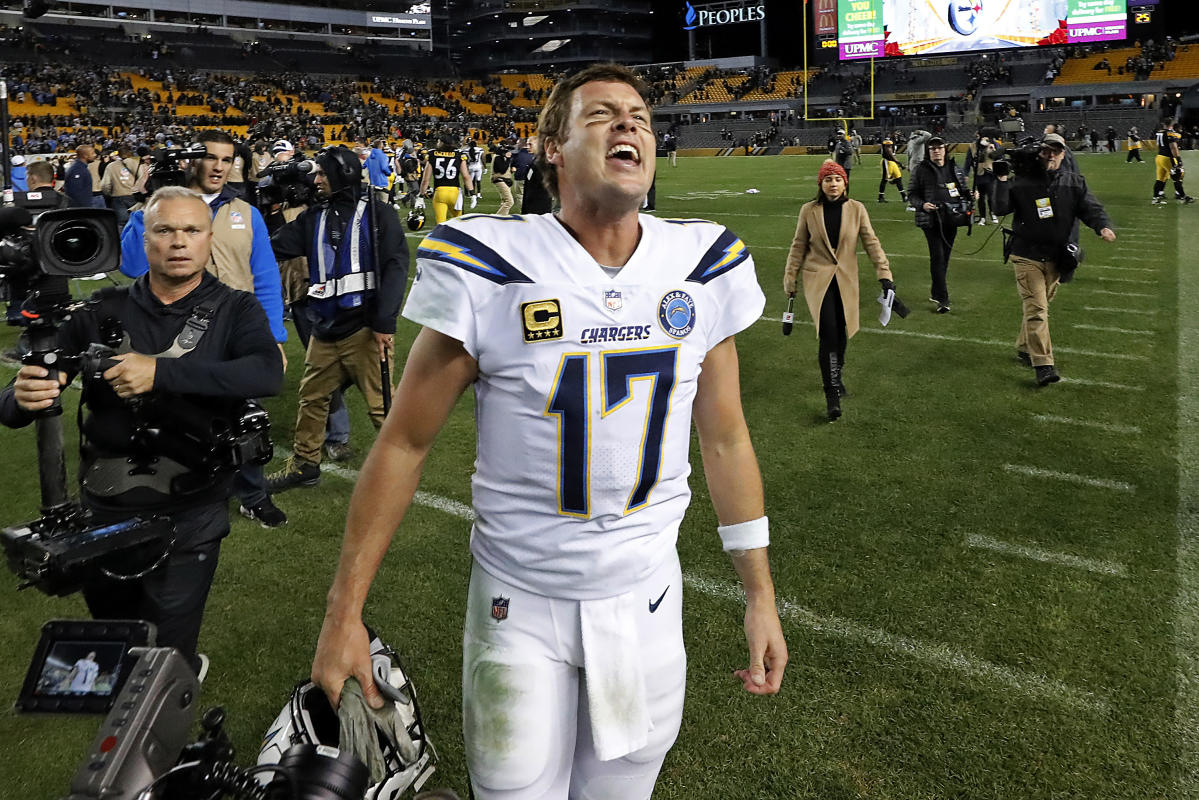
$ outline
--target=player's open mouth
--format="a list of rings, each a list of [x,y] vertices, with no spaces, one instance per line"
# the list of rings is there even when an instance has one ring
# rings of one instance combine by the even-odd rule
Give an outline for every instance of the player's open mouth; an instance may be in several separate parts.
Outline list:
[[[618,144],[610,148],[606,155],[607,158],[614,158],[631,161],[635,163],[640,163],[641,159],[637,148],[629,144]]]

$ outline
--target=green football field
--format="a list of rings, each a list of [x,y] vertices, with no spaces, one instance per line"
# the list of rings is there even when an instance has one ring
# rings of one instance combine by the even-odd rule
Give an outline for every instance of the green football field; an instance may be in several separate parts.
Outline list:
[[[799,209],[815,192],[816,157],[695,158],[659,168],[657,214],[722,221],[749,244],[767,300],[763,318],[738,337],[745,409],[764,476],[778,601],[791,657],[780,696],[748,696],[731,673],[746,664],[739,590],[720,543],[695,447],[694,499],[680,536],[689,660],[687,703],[681,736],[667,759],[655,797],[679,799],[997,798],[1199,798],[1199,320],[1199,207],[1151,207],[1152,164],[1125,165],[1123,155],[1079,155],[1080,166],[1114,221],[1119,240],[1111,246],[1084,229],[1087,262],[1052,304],[1052,329],[1061,383],[1040,390],[1014,356],[1020,308],[1011,267],[1003,264],[995,225],[959,237],[949,274],[952,313],[933,314],[925,241],[891,188],[888,204],[875,204],[879,160],[871,156],[851,175],[850,194],[866,203],[911,316],[880,327],[873,267],[861,256],[863,327],[847,350],[845,417],[833,425],[825,420],[813,329],[804,307],[791,337],[780,335],[782,268]],[[350,393],[358,458],[325,472],[321,485],[277,497],[292,522],[270,531],[235,516],[209,605],[200,647],[213,661],[200,706],[224,705],[240,764],[253,764],[260,739],[310,665],[354,478],[373,436],[359,396]],[[474,447],[473,398],[462,399],[428,461],[419,498],[391,548],[368,605],[368,620],[401,652],[415,681],[440,761],[434,781],[466,795],[460,704],[461,619],[468,575],[469,483]],[[86,616],[81,600],[16,591],[16,577],[0,574],[0,799],[63,797],[101,719],[18,715],[10,711],[44,620]],[[37,516],[38,488],[32,429],[2,432],[4,525]],[[289,446],[303,356],[293,342],[286,390],[269,403],[277,446]],[[416,329],[401,321],[397,351],[405,352]]]

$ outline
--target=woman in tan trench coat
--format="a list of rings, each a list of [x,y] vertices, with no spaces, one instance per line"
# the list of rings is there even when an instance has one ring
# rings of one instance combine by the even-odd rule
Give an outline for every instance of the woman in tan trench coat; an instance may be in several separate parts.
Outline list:
[[[847,178],[843,168],[831,160],[823,162],[817,176],[818,190],[816,198],[802,207],[793,241],[785,264],[784,289],[790,296],[797,292],[797,278],[802,272],[802,287],[809,310],[816,326],[819,343],[819,360],[829,420],[834,421],[841,416],[840,398],[848,394],[842,381],[846,344],[859,328],[859,292],[857,244],[860,239],[884,289],[895,289],[887,258],[874,232],[865,205],[847,197]]]

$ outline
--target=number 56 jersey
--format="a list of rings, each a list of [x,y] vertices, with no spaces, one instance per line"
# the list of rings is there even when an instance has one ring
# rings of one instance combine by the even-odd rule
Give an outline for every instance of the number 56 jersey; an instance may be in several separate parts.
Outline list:
[[[714,346],[758,320],[765,303],[746,244],[722,226],[701,220],[666,220],[640,215],[642,236],[632,257],[613,277],[586,252],[554,215],[522,216],[467,215],[437,227],[419,246],[416,276],[403,313],[406,318],[458,340],[479,365],[476,393],[477,447],[472,493],[476,517],[471,538],[471,553],[488,572],[523,589],[548,596],[584,600],[620,595],[658,567],[671,552],[691,493],[688,488],[691,412],[703,360]]]

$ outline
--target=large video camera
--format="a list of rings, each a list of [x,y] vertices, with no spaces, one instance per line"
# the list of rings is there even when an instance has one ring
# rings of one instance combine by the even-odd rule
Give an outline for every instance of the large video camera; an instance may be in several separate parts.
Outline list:
[[[1006,177],[1013,173],[1018,177],[1034,177],[1043,176],[1046,172],[1046,168],[1040,157],[1041,144],[1035,139],[1026,137],[1020,140],[1017,147],[1006,150],[1003,158],[995,161],[993,169],[996,177]]]
[[[317,164],[299,154],[289,161],[272,163],[261,171],[257,189],[260,207],[286,203],[292,207],[311,204],[315,197],[316,189],[313,177]]]
[[[220,707],[209,709],[200,720],[203,732],[198,740],[188,744],[189,731],[197,708],[200,685],[190,665],[175,648],[155,647],[155,626],[140,620],[53,620],[45,624],[16,706],[23,712],[102,713],[107,714],[71,784],[68,800],[214,800],[225,797],[241,800],[359,800],[367,793],[370,770],[354,755],[305,743],[288,748],[279,763],[243,769],[234,765],[234,749],[224,729],[226,714]]]
[[[186,186],[190,180],[184,162],[204,158],[207,153],[206,145],[196,143],[184,148],[168,148],[152,152],[152,170],[146,185],[147,196],[163,186]]]

